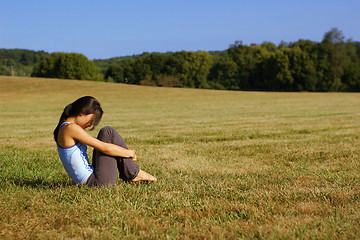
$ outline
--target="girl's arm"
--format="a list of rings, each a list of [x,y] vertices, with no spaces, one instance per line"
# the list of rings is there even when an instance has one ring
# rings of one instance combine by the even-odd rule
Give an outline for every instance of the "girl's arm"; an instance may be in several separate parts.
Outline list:
[[[109,143],[103,142],[94,137],[89,134],[77,124],[70,124],[68,125],[67,126],[67,132],[66,134],[73,139],[77,141],[81,142],[98,150],[102,152],[107,155],[114,156],[130,158],[133,158],[134,162],[136,159],[135,151],[133,150],[126,149],[117,145]]]

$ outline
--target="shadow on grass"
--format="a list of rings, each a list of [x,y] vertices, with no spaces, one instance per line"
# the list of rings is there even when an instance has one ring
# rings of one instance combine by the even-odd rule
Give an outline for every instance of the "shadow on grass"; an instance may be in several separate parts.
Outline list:
[[[0,179],[1,183],[0,182],[0,187],[4,187],[8,185],[13,185],[23,187],[33,188],[44,189],[52,189],[57,188],[72,187],[77,186],[76,184],[66,179],[67,176],[64,175],[64,178],[60,179],[53,180],[49,180],[38,178],[31,179],[27,178],[26,179],[16,178],[15,177],[11,178],[7,177],[4,179]],[[130,184],[135,186],[138,185],[148,185],[155,184],[152,182],[143,181],[139,182],[123,181],[120,179],[118,179],[118,185],[119,183],[126,184]]]
[[[22,187],[36,188],[49,189],[53,188],[66,187],[72,186],[76,185],[71,182],[67,181],[65,177],[61,179],[49,179],[49,180],[38,178],[31,179],[27,178],[15,178],[17,177],[10,178],[8,177],[0,180],[2,186],[10,185],[14,185]]]

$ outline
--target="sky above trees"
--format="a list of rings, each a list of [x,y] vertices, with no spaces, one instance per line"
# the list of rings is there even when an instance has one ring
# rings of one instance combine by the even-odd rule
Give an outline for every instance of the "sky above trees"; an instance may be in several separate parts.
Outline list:
[[[144,52],[191,51],[206,50],[204,51],[225,50],[238,39],[245,44],[255,43],[259,44],[267,40],[278,45],[281,41],[294,42],[300,39],[307,39],[313,41],[322,41],[324,33],[335,27],[342,31],[345,37],[360,42],[360,33],[358,29],[360,4],[359,0],[304,0],[300,1],[278,0],[271,1],[265,0],[240,1],[236,0],[189,0],[175,1],[156,0],[152,1],[144,0],[129,1],[125,0],[75,0],[52,1],[40,0],[33,1],[21,0],[0,0],[0,4],[2,11],[0,15],[0,48],[16,48],[36,50],[43,50],[49,52],[73,52],[82,53],[90,59],[100,59],[137,54]]]

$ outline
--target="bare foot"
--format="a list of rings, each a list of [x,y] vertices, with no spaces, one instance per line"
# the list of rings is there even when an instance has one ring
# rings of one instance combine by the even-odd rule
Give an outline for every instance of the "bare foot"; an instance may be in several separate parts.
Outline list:
[[[137,176],[132,180],[131,180],[132,182],[147,181],[155,182],[157,181],[156,177],[155,177],[144,171],[140,170]]]

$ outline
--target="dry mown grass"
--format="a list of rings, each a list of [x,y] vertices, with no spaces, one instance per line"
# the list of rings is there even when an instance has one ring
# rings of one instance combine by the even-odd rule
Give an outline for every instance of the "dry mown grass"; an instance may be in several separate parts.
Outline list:
[[[0,238],[9,239],[27,238],[42,239],[100,239],[171,238],[175,239],[264,238],[286,239],[293,238],[357,239],[360,232],[360,168],[359,163],[360,127],[360,93],[283,93],[212,91],[207,90],[158,88],[95,82],[48,79],[0,77]],[[155,184],[127,184],[119,182],[117,186],[106,189],[92,189],[75,187],[71,182],[58,159],[51,133],[64,106],[82,95],[93,95],[102,102],[105,114],[100,127],[110,125],[118,129],[128,144],[137,150],[140,167],[158,176],[159,182]]]

